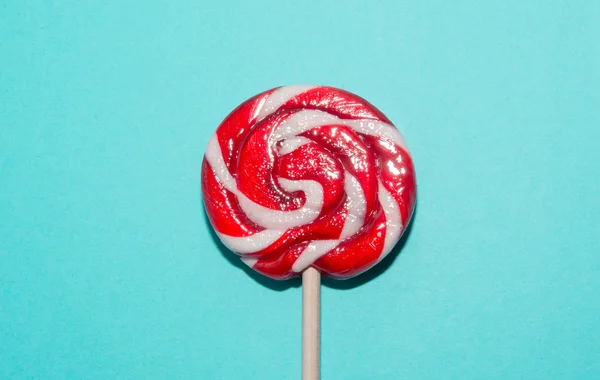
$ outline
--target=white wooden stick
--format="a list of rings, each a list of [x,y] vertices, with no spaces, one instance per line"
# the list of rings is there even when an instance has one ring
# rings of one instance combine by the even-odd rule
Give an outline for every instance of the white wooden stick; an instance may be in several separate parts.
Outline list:
[[[302,274],[302,376],[302,380],[320,380],[320,288],[321,276],[318,270],[312,267],[308,267]]]

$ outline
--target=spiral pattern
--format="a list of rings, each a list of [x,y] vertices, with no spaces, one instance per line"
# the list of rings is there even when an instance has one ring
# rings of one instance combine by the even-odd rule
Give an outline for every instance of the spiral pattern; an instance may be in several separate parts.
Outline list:
[[[283,280],[297,275],[308,266],[313,266],[327,276],[340,279],[352,277],[365,271],[385,257],[400,238],[411,217],[415,205],[416,187],[413,164],[401,134],[382,113],[364,99],[343,90],[320,86],[288,86],[269,90],[248,100],[235,109],[220,125],[208,145],[202,168],[202,187],[205,206],[211,223],[225,246],[240,255],[243,261],[255,270],[271,278]]]

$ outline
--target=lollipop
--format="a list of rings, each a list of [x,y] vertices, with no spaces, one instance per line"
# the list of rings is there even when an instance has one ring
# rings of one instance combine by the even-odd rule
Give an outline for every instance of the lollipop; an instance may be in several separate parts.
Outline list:
[[[210,221],[221,241],[255,271],[274,279],[283,280],[303,274],[303,323],[316,319],[316,326],[304,324],[304,331],[318,329],[318,292],[321,274],[335,279],[346,279],[364,272],[383,259],[399,240],[412,215],[416,194],[414,168],[404,140],[400,133],[382,113],[364,99],[343,90],[321,86],[286,86],[266,91],[244,102],[225,118],[208,144],[202,168],[202,187],[205,206]],[[318,378],[318,332],[312,331],[312,337],[304,336],[303,357],[303,366],[304,378]]]

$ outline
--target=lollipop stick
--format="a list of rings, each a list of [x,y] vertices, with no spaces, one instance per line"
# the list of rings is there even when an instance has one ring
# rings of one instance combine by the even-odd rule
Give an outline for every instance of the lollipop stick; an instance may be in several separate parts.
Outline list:
[[[302,274],[302,300],[303,304],[302,319],[302,380],[320,380],[320,278],[321,276],[318,270],[312,267],[308,267]]]

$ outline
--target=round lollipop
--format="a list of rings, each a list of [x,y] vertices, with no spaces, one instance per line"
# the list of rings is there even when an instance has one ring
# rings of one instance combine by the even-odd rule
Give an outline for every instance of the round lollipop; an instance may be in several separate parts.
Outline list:
[[[415,205],[416,187],[413,164],[402,136],[385,115],[364,99],[343,90],[321,86],[286,86],[264,92],[244,102],[225,118],[208,144],[202,168],[202,191],[209,220],[224,245],[239,255],[246,264],[263,275],[279,280],[303,275],[303,379],[314,379],[319,377],[318,350],[319,293],[320,275],[341,279],[353,277],[367,270],[384,258],[399,240],[411,217]]]

